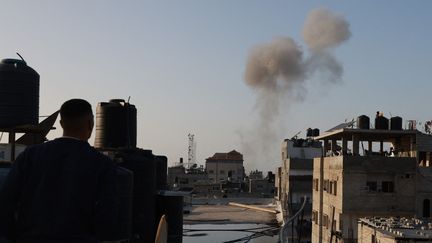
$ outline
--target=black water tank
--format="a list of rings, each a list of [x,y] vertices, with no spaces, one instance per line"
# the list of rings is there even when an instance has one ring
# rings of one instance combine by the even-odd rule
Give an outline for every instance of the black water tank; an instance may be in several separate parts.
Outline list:
[[[308,137],[312,137],[313,135],[313,129],[312,128],[308,128],[306,132],[306,136]]]
[[[0,162],[0,190],[1,188],[2,187],[5,180],[10,170],[11,165],[10,163]]]
[[[168,189],[167,178],[167,167],[168,161],[166,156],[155,156],[156,164],[156,178],[157,176],[156,182],[157,180],[156,186],[157,190],[166,190]]]
[[[376,116],[375,123],[375,129],[377,129],[388,130],[389,128],[389,121],[386,117],[382,116],[378,116],[377,118]]]
[[[16,59],[3,59],[0,63],[0,128],[5,128],[23,125],[37,125],[39,116],[39,82],[40,76],[35,70],[28,66],[25,61]]]
[[[166,218],[168,226],[168,242],[173,243],[182,243],[183,227],[183,196],[173,195],[157,195],[157,222],[161,217],[162,215],[166,215]]]
[[[133,149],[119,149],[116,153],[115,158],[121,158],[122,162],[119,165],[132,171],[134,175],[133,180],[133,206],[132,229],[132,242],[154,242],[155,230],[154,226],[155,222],[156,200],[156,162],[151,150]]]
[[[96,111],[96,124],[95,147],[98,148],[122,148],[120,147],[132,148],[136,147],[137,134],[137,111],[134,105],[128,103],[120,99],[115,99],[108,102],[102,102],[98,104]]]
[[[116,239],[119,240],[128,240],[131,238],[132,228],[132,216],[133,194],[133,172],[122,167],[118,166],[117,169],[117,187],[119,199],[119,216],[118,223],[119,221],[119,226]]]
[[[357,128],[360,129],[369,129],[370,127],[370,119],[369,117],[365,115],[362,115],[357,118]]]
[[[312,133],[313,137],[316,137],[320,135],[320,130],[318,128],[314,128],[316,129],[313,129]]]
[[[393,130],[402,130],[402,118],[398,116],[390,118],[390,129]]]

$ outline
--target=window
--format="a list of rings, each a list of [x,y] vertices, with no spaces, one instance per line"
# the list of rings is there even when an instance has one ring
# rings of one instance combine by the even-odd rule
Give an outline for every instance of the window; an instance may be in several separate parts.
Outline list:
[[[337,193],[337,181],[334,181],[333,184],[333,193],[336,197]]]
[[[209,174],[213,174],[215,172],[213,170],[209,170]]]
[[[317,225],[318,221],[318,212],[314,210],[312,213],[312,222],[315,222]]]
[[[317,178],[313,180],[313,187],[315,191],[319,191],[318,190],[319,183],[317,182],[319,182]]]
[[[423,204],[423,217],[429,218],[430,216],[430,200],[428,199],[424,199]]]
[[[328,224],[329,218],[328,220],[328,215],[324,214],[323,215],[323,220],[322,225],[328,229],[329,225]]]
[[[368,191],[372,192],[376,192],[377,190],[377,182],[375,181],[367,181],[366,183],[368,190]]]
[[[329,182],[328,180],[324,180],[323,186],[323,190],[326,191],[328,190],[328,186]]]
[[[382,192],[394,192],[394,185],[392,181],[383,181],[382,184]]]
[[[343,231],[343,225],[342,214],[339,214],[339,230],[342,231]]]
[[[328,193],[333,194],[333,183],[331,180],[329,183]]]

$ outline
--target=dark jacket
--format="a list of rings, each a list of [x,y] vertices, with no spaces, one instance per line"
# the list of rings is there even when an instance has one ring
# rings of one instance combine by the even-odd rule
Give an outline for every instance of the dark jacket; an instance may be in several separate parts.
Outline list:
[[[96,242],[100,240],[110,240],[115,230],[118,209],[116,181],[116,166],[110,159],[93,148],[86,142],[70,138],[59,138],[52,141],[30,147],[18,156],[0,192],[0,236],[18,242]]]

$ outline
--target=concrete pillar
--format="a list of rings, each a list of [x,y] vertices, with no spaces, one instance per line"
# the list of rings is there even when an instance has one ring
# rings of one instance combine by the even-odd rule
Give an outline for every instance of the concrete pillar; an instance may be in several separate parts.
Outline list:
[[[337,140],[336,139],[332,139],[331,144],[331,149],[333,153],[336,153],[337,149]]]
[[[359,155],[359,140],[357,135],[353,135],[352,138],[352,149],[353,151],[352,150],[353,155]]]
[[[383,141],[380,141],[380,154],[382,155],[384,151],[383,145]]]
[[[368,141],[368,150],[371,155],[373,151],[373,145],[372,141]]]
[[[342,151],[343,155],[346,155],[348,150],[348,139],[344,137],[342,139]]]
[[[322,155],[325,157],[327,153],[328,149],[329,151],[328,144],[328,140],[324,140],[323,153]]]

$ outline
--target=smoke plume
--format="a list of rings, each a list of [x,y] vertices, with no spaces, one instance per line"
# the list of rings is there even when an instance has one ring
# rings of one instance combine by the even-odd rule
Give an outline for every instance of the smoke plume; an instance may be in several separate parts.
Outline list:
[[[306,84],[312,75],[317,75],[317,80],[334,83],[342,79],[343,67],[332,54],[332,49],[350,38],[349,24],[342,16],[324,8],[320,8],[310,12],[306,19],[302,34],[307,47],[308,56],[305,56],[301,47],[296,41],[289,37],[276,38],[269,42],[258,45],[250,51],[245,70],[245,83],[256,92],[256,103],[255,108],[258,118],[252,130],[247,132],[243,131],[240,135],[246,160],[256,166],[264,162],[279,162],[281,138],[284,129],[280,114],[281,106],[285,107],[304,100],[307,93]]]

